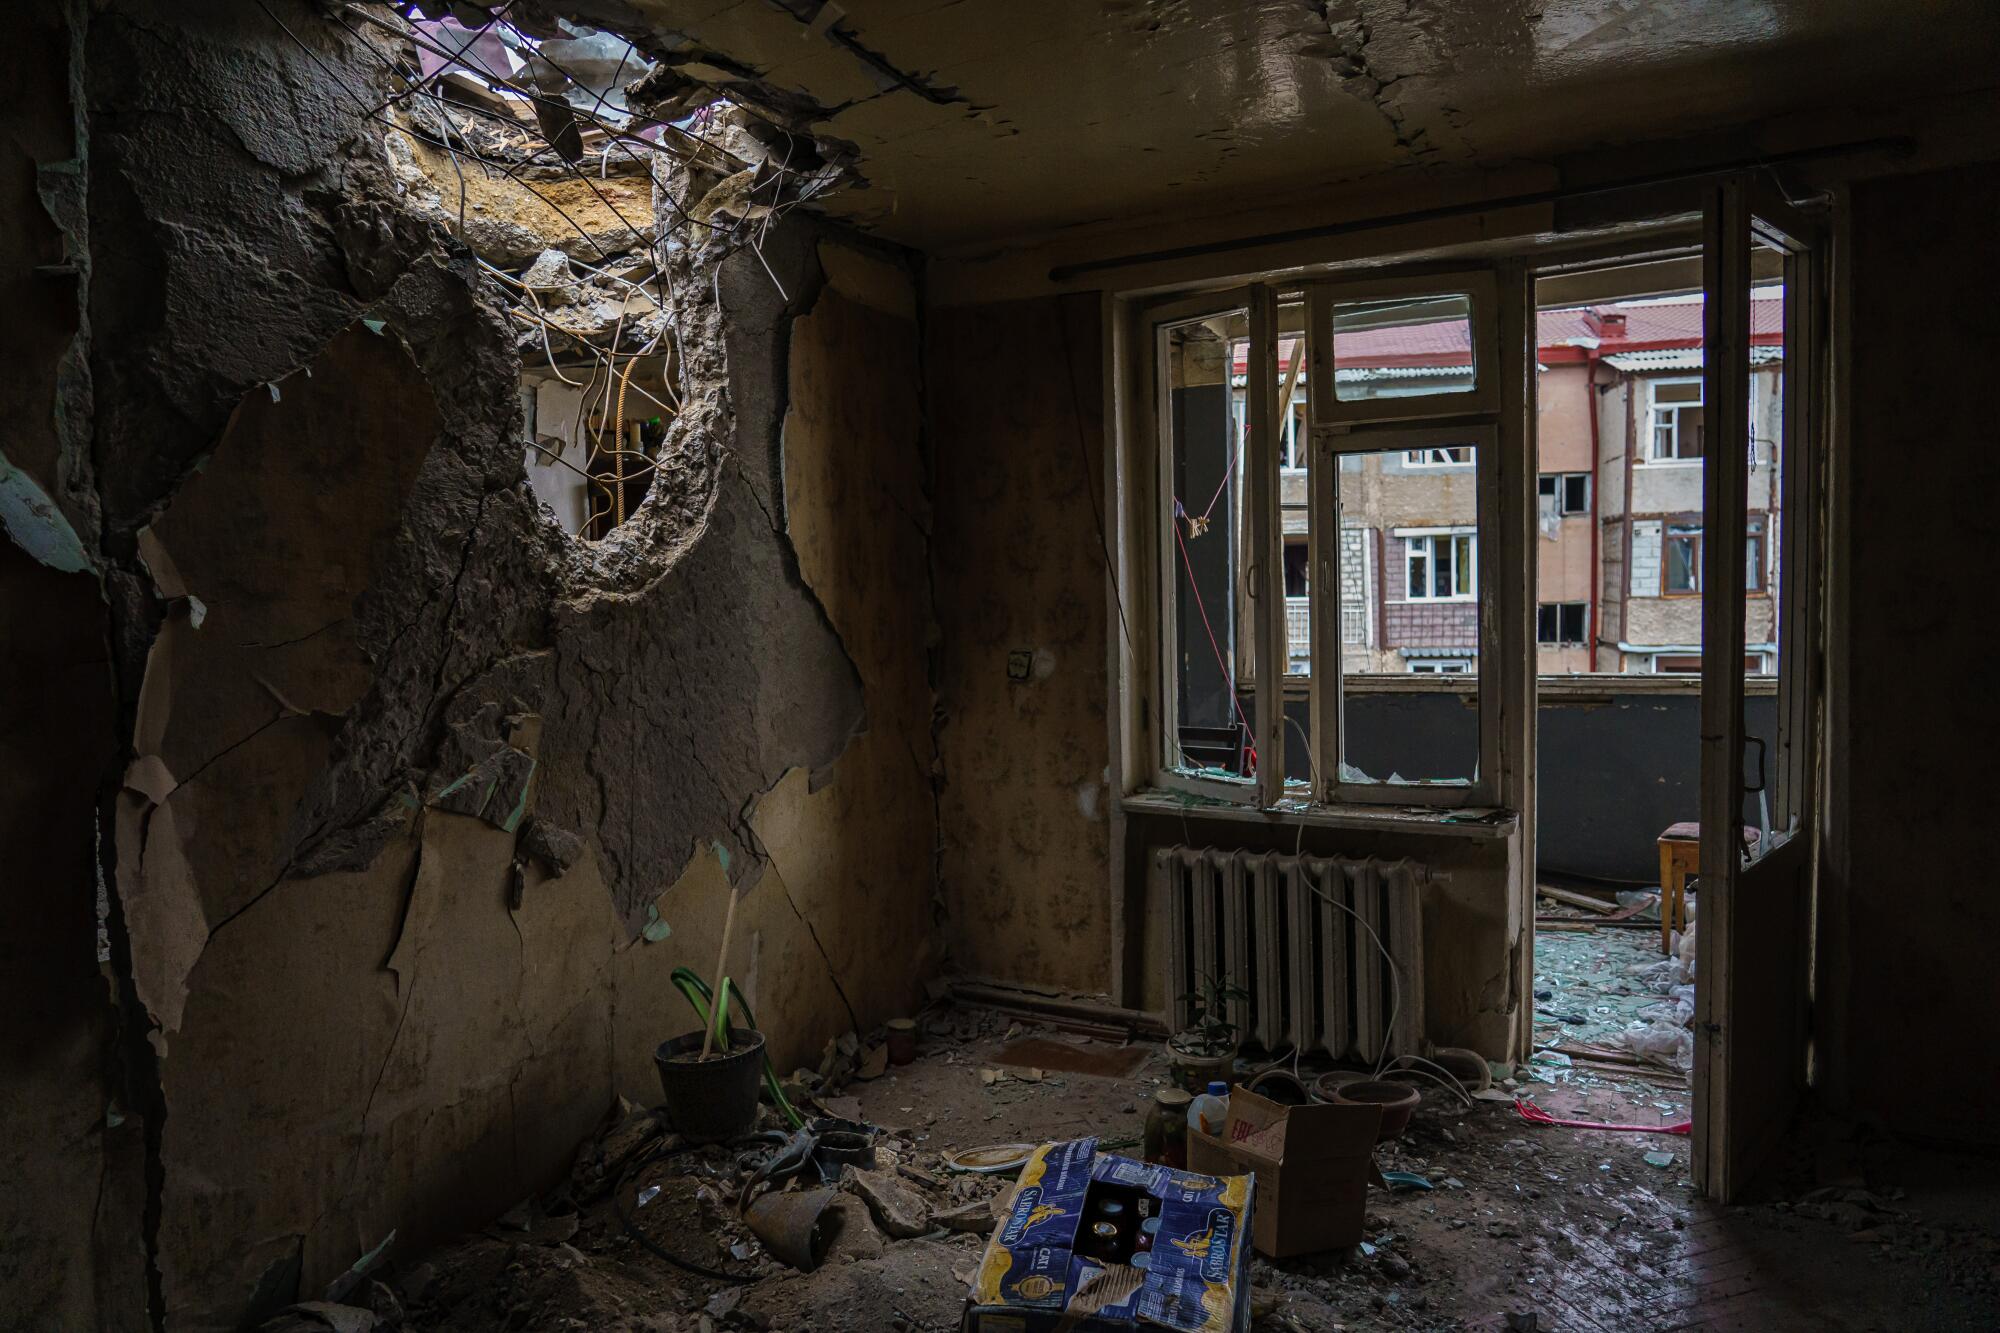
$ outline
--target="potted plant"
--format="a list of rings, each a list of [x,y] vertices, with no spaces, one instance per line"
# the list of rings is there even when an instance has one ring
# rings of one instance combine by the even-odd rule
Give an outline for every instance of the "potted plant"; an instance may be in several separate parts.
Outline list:
[[[725,975],[699,1030],[662,1043],[654,1054],[667,1112],[675,1130],[690,1140],[708,1142],[728,1141],[751,1133],[755,1128],[765,1046],[763,1035],[752,1028],[730,1027],[728,1020],[733,982]]]
[[[661,1043],[654,1053],[666,1109],[676,1131],[693,1141],[724,1142],[749,1134],[756,1128],[759,1082],[794,1129],[803,1126],[803,1119],[782,1093],[769,1058],[763,1034],[723,968],[739,900],[738,890],[732,889],[716,963],[717,987],[712,995],[703,980],[685,967],[676,968],[671,977],[702,1021],[698,1030]],[[744,1026],[732,1026],[729,1021],[732,1000],[743,1015]]]
[[[1173,1079],[1191,1093],[1203,1092],[1210,1081],[1229,1081],[1240,1043],[1240,1033],[1229,1015],[1230,1003],[1249,999],[1248,992],[1213,975],[1202,973],[1195,988],[1180,997],[1189,1015],[1189,1023],[1167,1041]]]

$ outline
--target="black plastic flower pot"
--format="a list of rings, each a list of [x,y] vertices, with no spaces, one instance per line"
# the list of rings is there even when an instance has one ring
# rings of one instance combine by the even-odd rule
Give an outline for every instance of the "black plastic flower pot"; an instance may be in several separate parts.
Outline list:
[[[751,1133],[755,1127],[765,1041],[762,1034],[751,1029],[730,1029],[728,1051],[714,1051],[706,1061],[700,1058],[704,1034],[700,1030],[662,1043],[655,1053],[666,1109],[674,1129],[688,1139],[705,1142],[725,1142]]]

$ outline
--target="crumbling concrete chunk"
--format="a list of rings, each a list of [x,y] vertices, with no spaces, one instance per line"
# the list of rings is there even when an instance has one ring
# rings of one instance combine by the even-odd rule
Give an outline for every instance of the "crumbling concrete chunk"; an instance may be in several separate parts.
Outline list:
[[[544,249],[522,276],[521,284],[534,293],[546,304],[563,305],[574,303],[578,298],[577,281],[569,265],[568,255],[557,249]]]
[[[973,1202],[935,1215],[933,1221],[949,1230],[977,1234],[990,1234],[996,1220],[991,1198]]]
[[[904,1185],[890,1172],[864,1170],[848,1166],[843,1179],[865,1203],[877,1223],[886,1234],[896,1239],[910,1239],[931,1231],[930,1207],[916,1191]]]
[[[566,873],[582,855],[583,843],[577,834],[536,816],[529,814],[521,828],[521,850],[541,861],[555,877]]]

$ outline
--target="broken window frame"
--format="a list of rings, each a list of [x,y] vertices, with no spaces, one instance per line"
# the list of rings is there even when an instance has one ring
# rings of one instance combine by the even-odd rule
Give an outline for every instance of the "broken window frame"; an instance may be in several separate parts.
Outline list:
[[[1513,578],[1501,533],[1502,485],[1519,490],[1515,539],[1526,541],[1534,484],[1528,441],[1533,399],[1530,303],[1526,261],[1510,258],[1477,267],[1427,265],[1372,271],[1372,277],[1257,282],[1129,300],[1111,351],[1120,376],[1121,436],[1130,442],[1119,468],[1120,528],[1131,532],[1149,577],[1133,657],[1113,652],[1114,672],[1128,691],[1149,677],[1120,743],[1126,763],[1150,774],[1155,790],[1188,794],[1282,815],[1351,807],[1453,808],[1493,806],[1501,786],[1502,691],[1522,684],[1493,654],[1520,653],[1533,675],[1533,605],[1528,579]],[[1484,451],[1452,468],[1476,467],[1476,532],[1482,581],[1476,598],[1480,647],[1464,657],[1490,666],[1461,688],[1478,702],[1477,758],[1469,777],[1444,781],[1340,781],[1341,580],[1336,572],[1340,542],[1334,473],[1342,453],[1385,453],[1464,446]],[[1246,441],[1239,478],[1248,502],[1239,567],[1246,605],[1234,662],[1246,704],[1253,698],[1258,767],[1253,778],[1221,778],[1175,764],[1172,721],[1180,715],[1175,663],[1172,406],[1162,336],[1166,326],[1232,311],[1250,313],[1243,413],[1249,440],[1276,438],[1283,371],[1280,342],[1304,332],[1308,432],[1307,473],[1311,675],[1289,673],[1279,454]],[[1477,378],[1469,388],[1436,395],[1335,401],[1330,389],[1333,303],[1435,297],[1442,294],[1469,296]],[[1282,708],[1286,684],[1311,698],[1311,732],[1287,722]],[[1286,745],[1299,745],[1310,755],[1311,782],[1285,781]],[[1503,294],[1511,336],[1518,348],[1502,344]],[[1371,556],[1364,580],[1386,576]],[[1365,651],[1372,633],[1346,651]]]
[[[1156,531],[1158,645],[1155,660],[1161,709],[1153,747],[1156,784],[1166,789],[1234,802],[1254,798],[1259,805],[1272,806],[1284,797],[1282,683],[1285,671],[1261,671],[1263,662],[1284,663],[1284,582],[1277,449],[1255,449],[1251,441],[1275,439],[1277,384],[1276,296],[1269,285],[1259,284],[1157,303],[1143,312],[1144,360],[1154,462],[1153,506]],[[1258,755],[1255,775],[1225,778],[1194,771],[1176,760],[1180,683],[1173,646],[1178,642],[1177,563],[1174,505],[1171,383],[1167,368],[1169,330],[1191,321],[1246,312],[1248,328],[1242,447],[1233,478],[1242,489],[1243,521],[1235,530],[1240,544],[1233,566],[1249,602],[1251,629],[1247,653],[1240,646],[1229,649],[1239,701],[1245,682],[1251,686],[1254,708],[1248,711],[1249,744]]]
[[[1476,684],[1478,739],[1475,769],[1467,779],[1446,781],[1350,781],[1344,768],[1345,676],[1338,573],[1339,461],[1342,455],[1401,452],[1403,459],[1449,457],[1435,451],[1468,446],[1475,450],[1469,460],[1417,465],[1477,469],[1472,596],[1450,599],[1478,604],[1479,649],[1464,656],[1476,666],[1508,651],[1532,652],[1525,618],[1520,639],[1503,632],[1496,586],[1489,586],[1478,569],[1481,561],[1504,570],[1505,548],[1499,540],[1503,454],[1522,450],[1528,415],[1511,425],[1501,407],[1507,343],[1526,348],[1531,328],[1518,309],[1503,332],[1497,270],[1480,267],[1361,279],[1332,278],[1306,284],[1308,353],[1307,386],[1313,430],[1308,537],[1313,544],[1313,614],[1312,741],[1321,799],[1338,804],[1385,804],[1446,807],[1488,803],[1495,799],[1499,767],[1501,671],[1480,668]],[[1334,392],[1333,334],[1335,306],[1349,303],[1424,299],[1459,294],[1469,297],[1474,381],[1467,391],[1395,398],[1341,399]]]

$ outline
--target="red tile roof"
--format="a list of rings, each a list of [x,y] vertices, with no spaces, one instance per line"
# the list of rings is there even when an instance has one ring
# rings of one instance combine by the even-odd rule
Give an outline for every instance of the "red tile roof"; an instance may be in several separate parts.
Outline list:
[[[1583,360],[1588,339],[1596,339],[1600,354],[1701,346],[1703,303],[1695,299],[1628,302],[1537,311],[1538,355],[1544,363]],[[1443,321],[1342,333],[1336,337],[1336,361],[1341,367],[1398,368],[1462,366],[1469,362],[1469,330],[1463,322]],[[1773,346],[1782,344],[1783,301],[1777,288],[1763,288],[1751,300],[1752,344]],[[1292,355],[1296,339],[1281,339],[1277,357],[1281,374]],[[1592,316],[1624,316],[1623,332],[1593,320]],[[1236,373],[1245,372],[1245,357],[1240,349],[1233,362]]]

